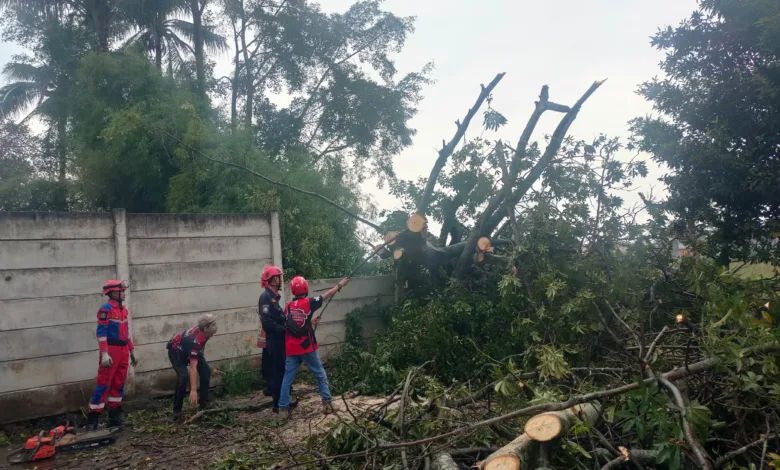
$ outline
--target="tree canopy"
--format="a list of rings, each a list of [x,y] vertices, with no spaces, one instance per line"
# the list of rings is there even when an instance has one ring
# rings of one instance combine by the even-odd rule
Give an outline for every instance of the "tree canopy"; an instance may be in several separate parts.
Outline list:
[[[750,259],[778,264],[779,246],[776,242],[780,229],[780,188],[777,178],[780,170],[780,3],[760,0],[705,0],[700,2],[700,8],[678,26],[660,29],[651,43],[667,54],[661,65],[665,77],[644,82],[639,92],[653,104],[659,115],[637,119],[632,123],[639,147],[671,170],[663,179],[670,191],[667,207],[692,239],[702,236],[708,241],[707,252],[725,264],[732,260]]]

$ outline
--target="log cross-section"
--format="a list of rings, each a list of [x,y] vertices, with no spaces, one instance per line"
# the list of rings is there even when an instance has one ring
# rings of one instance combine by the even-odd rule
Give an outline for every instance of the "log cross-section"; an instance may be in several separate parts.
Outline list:
[[[576,405],[566,410],[560,411],[543,413],[530,418],[525,425],[525,432],[531,439],[541,442],[546,442],[565,435],[569,430],[580,418],[584,420],[585,424],[589,426],[595,423],[601,412],[601,406],[597,403],[586,403],[584,404]]]

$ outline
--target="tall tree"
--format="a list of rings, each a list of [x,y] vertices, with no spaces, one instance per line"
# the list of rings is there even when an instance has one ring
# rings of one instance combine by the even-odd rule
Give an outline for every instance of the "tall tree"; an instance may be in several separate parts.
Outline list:
[[[197,89],[199,94],[205,97],[207,92],[206,87],[205,56],[204,47],[205,47],[204,36],[203,14],[210,0],[188,0],[193,22],[192,41],[193,41],[196,64]]]
[[[670,192],[667,207],[679,217],[678,225],[687,229],[690,236],[706,236],[710,253],[726,265],[733,259],[748,259],[780,263],[780,246],[775,242],[780,232],[780,188],[777,177],[780,173],[780,3],[760,0],[701,0],[697,11],[675,28],[661,29],[651,42],[667,54],[661,66],[667,78],[650,80],[641,86],[640,93],[653,104],[659,116],[635,119],[633,128],[641,149],[650,153],[656,161],[667,165],[671,170],[664,178]],[[693,229],[695,223],[701,223],[704,229]]]
[[[156,0],[139,2],[128,7],[128,13],[130,19],[138,31],[128,39],[127,44],[138,44],[153,55],[157,70],[161,72],[163,59],[167,58],[169,75],[182,64],[184,55],[194,55],[195,49],[189,44],[194,41],[195,31],[195,25],[191,22],[176,18],[176,15],[188,12],[188,0]],[[202,38],[206,49],[212,52],[219,52],[227,49],[227,42],[212,27],[202,27]]]
[[[21,54],[15,57],[15,61],[4,65],[3,74],[10,83],[0,88],[0,115],[7,117],[16,117],[25,116],[24,120],[34,116],[39,116],[48,127],[47,134],[56,141],[56,171],[58,183],[54,205],[57,210],[67,210],[68,140],[68,121],[70,113],[68,97],[72,90],[71,83],[84,47],[82,30],[71,23],[61,23],[61,19],[53,15],[45,15],[41,17],[27,17],[26,20],[35,23],[22,25],[15,32],[23,38],[36,33],[41,34],[32,42],[34,56]]]
[[[360,0],[342,14],[326,14],[315,4],[305,0],[286,0],[275,2],[248,0],[224,0],[236,46],[233,93],[231,101],[231,116],[238,117],[239,95],[243,99],[243,126],[254,131],[258,143],[272,155],[303,150],[315,154],[314,165],[319,165],[332,156],[336,159],[347,158],[361,174],[370,169],[378,173],[391,173],[390,158],[410,143],[415,131],[408,126],[409,119],[415,114],[422,88],[428,81],[429,68],[399,78],[391,55],[401,50],[408,34],[413,31],[413,19],[399,17],[381,9],[381,2],[374,0]],[[271,99],[272,95],[284,91],[293,97],[289,106],[277,106]]]

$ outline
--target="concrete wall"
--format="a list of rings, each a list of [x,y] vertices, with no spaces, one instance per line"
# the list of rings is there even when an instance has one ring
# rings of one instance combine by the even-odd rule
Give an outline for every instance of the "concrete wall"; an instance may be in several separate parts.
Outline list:
[[[95,334],[96,311],[103,301],[99,290],[106,279],[125,279],[131,282],[127,300],[139,365],[131,368],[126,385],[126,399],[171,393],[174,378],[164,346],[172,334],[194,325],[201,312],[213,312],[219,319],[219,333],[208,342],[206,357],[212,362],[261,353],[254,347],[258,329],[257,299],[260,292],[259,279],[263,267],[270,263],[282,266],[278,215],[222,215],[128,214],[121,210],[110,213],[0,213],[0,424],[70,411],[86,405],[91,394],[98,365],[98,349]],[[393,282],[387,277],[355,279],[328,307],[317,333],[325,354],[344,341],[346,313],[368,303],[388,303],[393,297]],[[335,280],[313,282],[312,291],[335,284]],[[370,312],[364,324],[370,328],[377,323]]]

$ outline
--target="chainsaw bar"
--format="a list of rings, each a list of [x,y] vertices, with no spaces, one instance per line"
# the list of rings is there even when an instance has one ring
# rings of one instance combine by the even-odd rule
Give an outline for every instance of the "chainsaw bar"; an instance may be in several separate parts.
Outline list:
[[[116,427],[92,432],[76,433],[78,440],[74,442],[62,445],[40,444],[34,448],[29,449],[24,447],[7,455],[7,461],[11,464],[16,464],[40,460],[54,456],[57,452],[73,452],[84,451],[107,446],[115,443],[116,439],[113,435],[119,432],[122,428]],[[43,445],[52,448],[45,452],[40,452]]]

